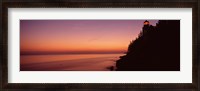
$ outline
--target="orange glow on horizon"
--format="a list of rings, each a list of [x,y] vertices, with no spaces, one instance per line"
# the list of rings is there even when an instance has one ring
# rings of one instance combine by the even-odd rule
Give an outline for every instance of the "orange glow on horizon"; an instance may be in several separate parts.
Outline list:
[[[110,51],[108,52],[113,51],[113,52],[116,51],[123,51],[127,50],[127,45],[129,44],[125,45],[123,43],[119,44],[115,43],[109,43],[105,44],[104,42],[104,44],[98,43],[89,43],[91,44],[84,43],[86,44],[82,43],[79,47],[78,43],[76,46],[76,43],[70,45],[67,43],[58,43],[51,41],[51,43],[47,42],[39,43],[34,43],[37,45],[27,44],[23,44],[21,45],[21,49],[19,50],[24,51],[39,51],[52,52],[50,51],[57,52],[74,51],[94,51],[94,52],[98,51],[102,52],[100,51],[106,51],[104,52]],[[39,42],[38,40],[37,42]]]

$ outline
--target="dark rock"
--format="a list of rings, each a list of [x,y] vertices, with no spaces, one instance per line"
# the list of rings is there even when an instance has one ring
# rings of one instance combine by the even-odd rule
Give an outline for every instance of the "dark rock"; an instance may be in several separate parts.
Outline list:
[[[117,71],[179,71],[180,69],[180,20],[161,20],[154,26],[150,25],[147,23],[144,24],[143,29],[136,39],[132,41],[129,45],[126,55],[122,56],[120,56],[120,58],[116,63]]]

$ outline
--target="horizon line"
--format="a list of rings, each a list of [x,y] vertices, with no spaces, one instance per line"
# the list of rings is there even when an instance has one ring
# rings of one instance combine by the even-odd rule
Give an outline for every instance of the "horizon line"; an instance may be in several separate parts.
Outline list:
[[[124,54],[127,52],[28,52],[26,53],[20,52],[20,55],[55,55],[66,54],[70,54],[68,55],[73,54]]]

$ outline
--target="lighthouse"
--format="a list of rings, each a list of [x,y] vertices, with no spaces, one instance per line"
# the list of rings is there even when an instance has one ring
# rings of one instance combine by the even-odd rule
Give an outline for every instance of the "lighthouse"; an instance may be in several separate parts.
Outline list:
[[[144,35],[148,32],[150,25],[149,21],[145,20],[144,22],[143,31],[143,35]]]
[[[149,21],[145,20],[144,22],[145,23],[143,24],[148,26],[149,25]]]

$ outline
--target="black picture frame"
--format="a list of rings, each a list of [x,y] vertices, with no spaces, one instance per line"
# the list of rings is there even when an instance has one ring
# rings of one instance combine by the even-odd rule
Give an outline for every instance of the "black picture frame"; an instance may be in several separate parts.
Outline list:
[[[64,1],[62,0],[56,1],[48,0],[50,1],[44,0],[31,0],[27,1],[19,0],[11,0],[7,1],[2,1],[2,12],[2,18],[1,22],[2,27],[1,34],[2,35],[1,44],[1,89],[5,90],[14,89],[39,89],[43,90],[50,89],[63,89],[68,90],[85,89],[92,90],[111,89],[124,90],[124,89],[136,91],[144,91],[148,90],[159,91],[198,91],[200,86],[199,83],[199,61],[198,63],[199,57],[199,36],[198,38],[199,32],[199,26],[200,22],[199,18],[200,14],[199,9],[200,11],[200,2],[197,0],[170,0],[166,1],[162,0],[131,0],[133,1],[127,0],[83,0],[85,1],[77,0],[68,0]],[[127,8],[192,8],[192,35],[193,33],[192,40],[192,48],[193,46],[192,54],[193,59],[192,72],[192,83],[158,83],[160,84],[152,83],[132,83],[134,84],[126,83],[64,83],[66,84],[60,83],[59,84],[53,83],[8,83],[8,36],[8,8],[60,8],[58,7],[73,8]]]

